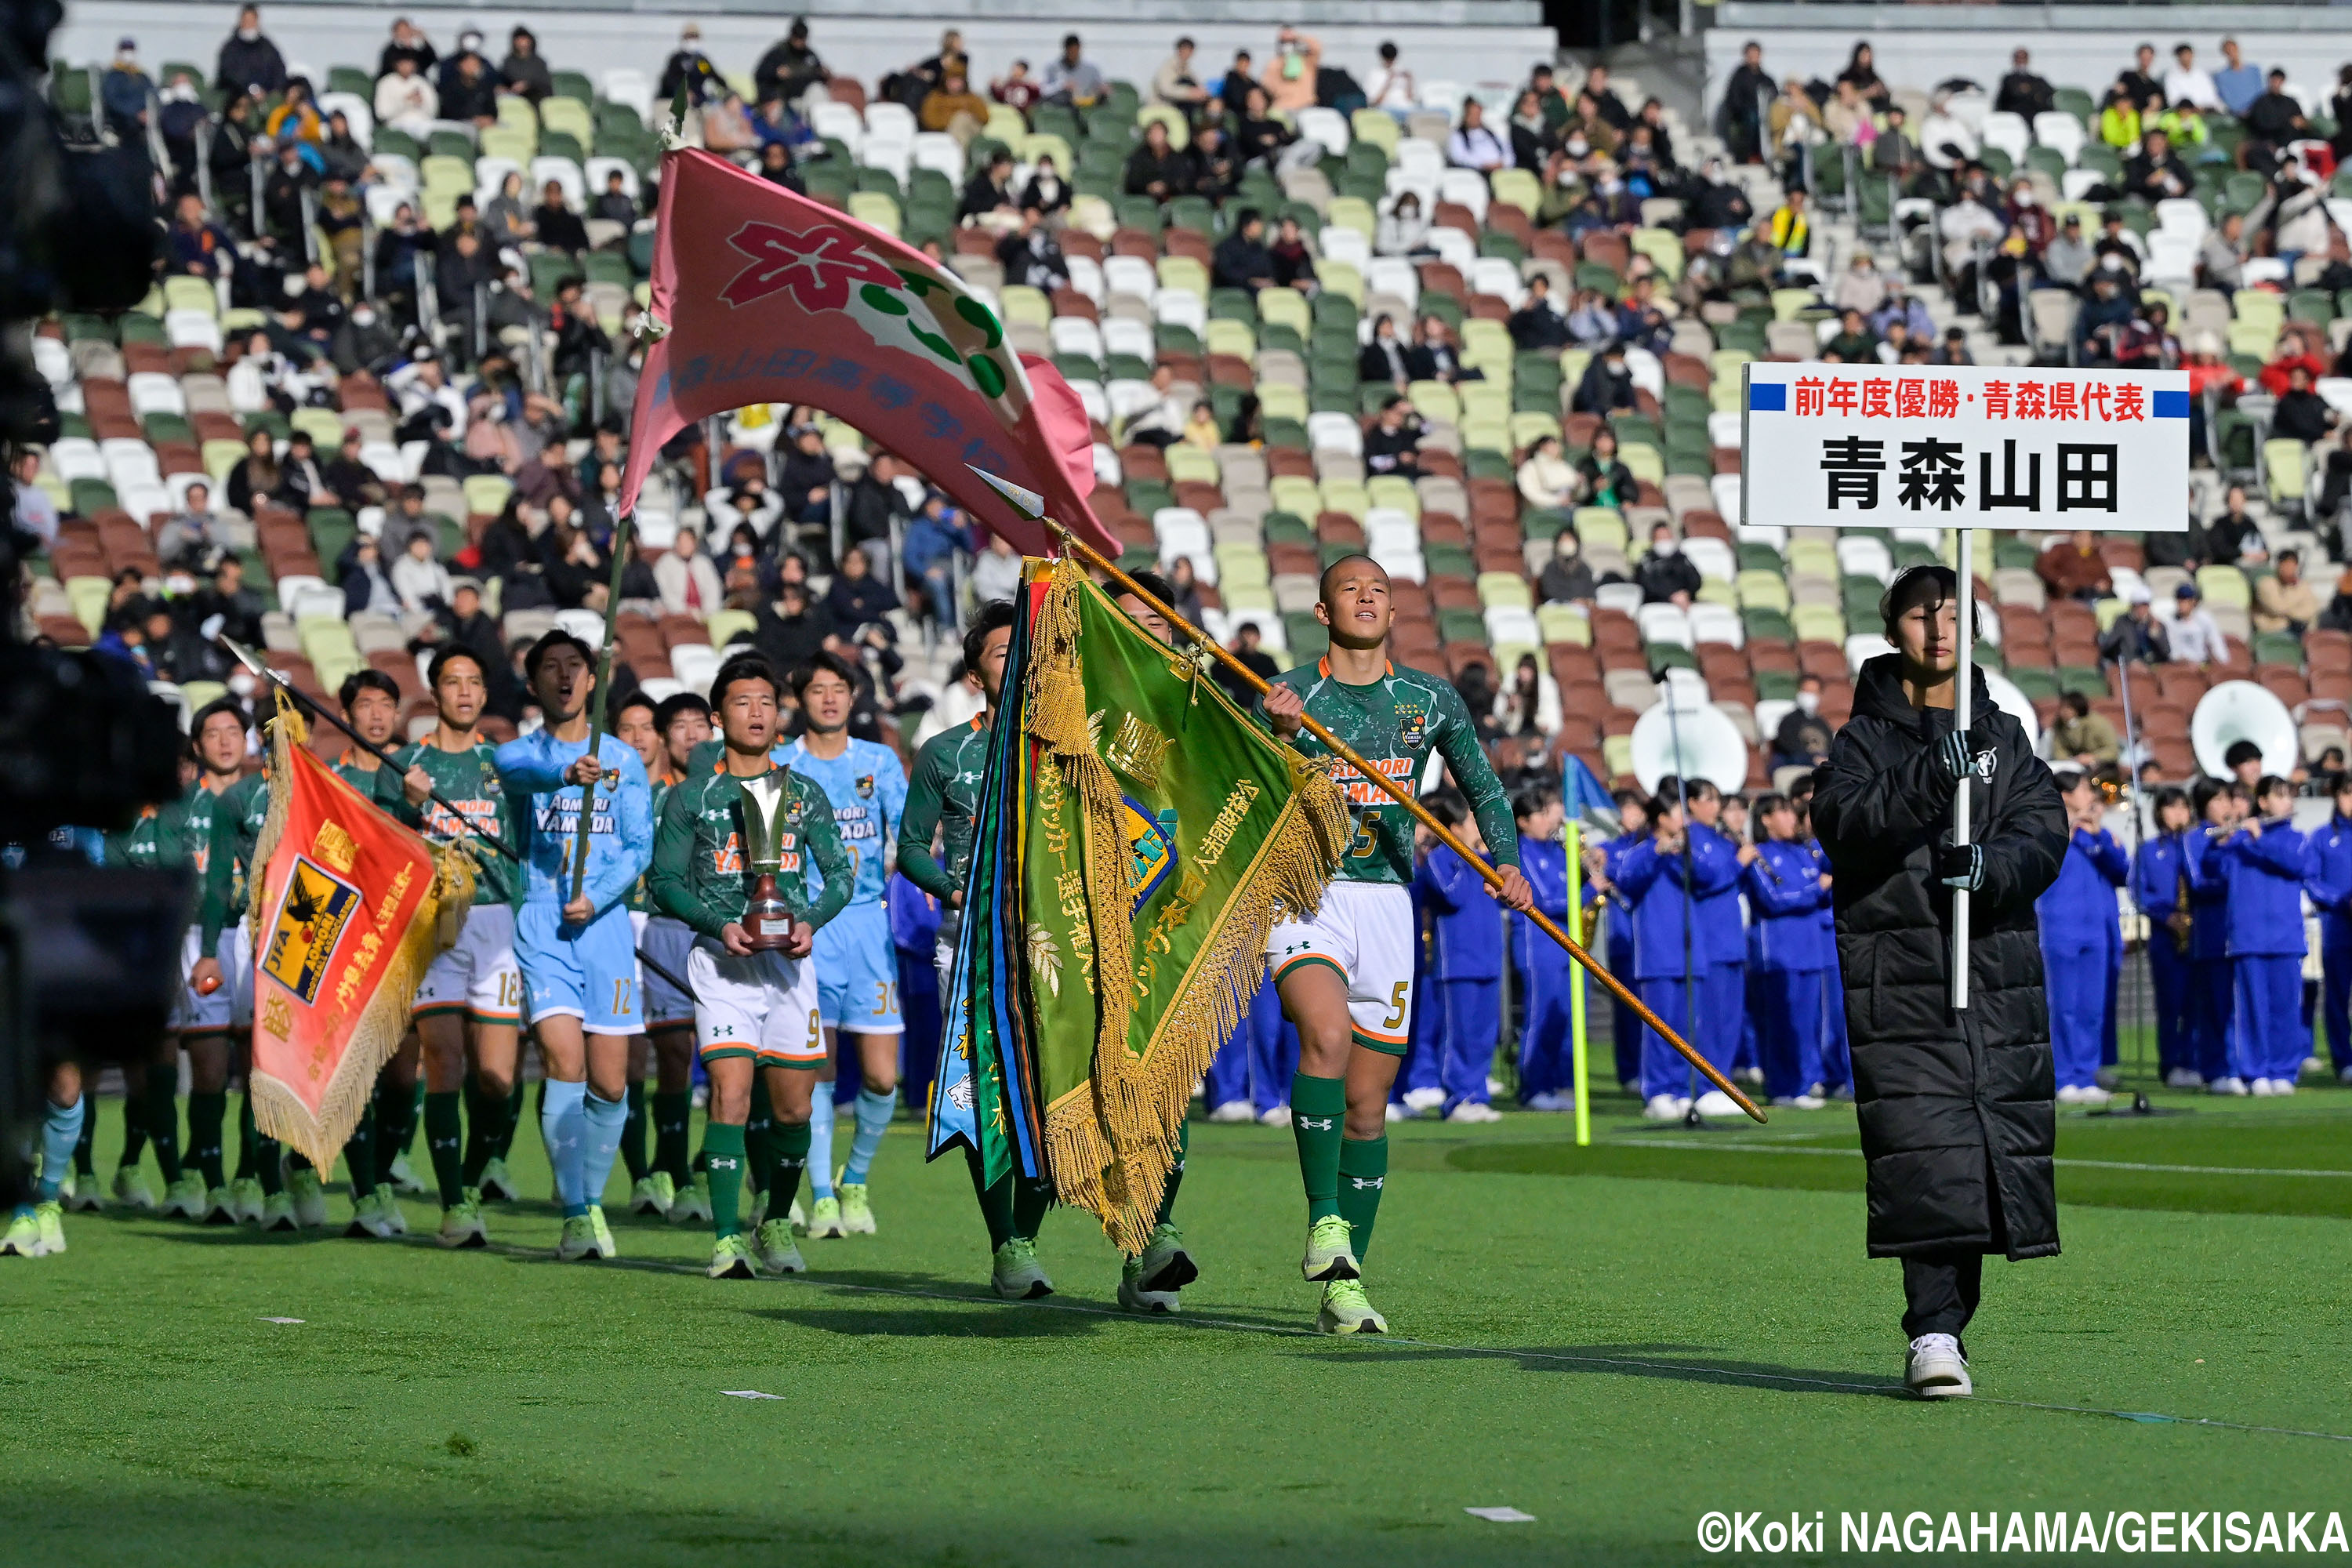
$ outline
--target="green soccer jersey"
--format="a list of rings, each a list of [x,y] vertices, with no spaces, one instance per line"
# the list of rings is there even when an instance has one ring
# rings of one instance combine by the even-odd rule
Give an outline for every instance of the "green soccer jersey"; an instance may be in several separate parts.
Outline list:
[[[898,846],[898,868],[919,888],[943,900],[962,889],[970,863],[991,734],[991,727],[978,714],[967,723],[934,735],[919,752],[901,818]],[[934,835],[939,838],[939,852],[934,856]]]
[[[633,912],[659,912],[651,896],[651,867],[649,862],[646,871],[640,876],[624,900],[624,907]],[[651,820],[659,827],[667,797],[673,786],[669,781],[649,781]]]
[[[270,805],[268,775],[257,773],[247,776],[216,797],[211,815],[210,843],[204,872],[204,893],[201,905],[202,952],[214,953],[222,929],[246,914],[252,858]]]
[[[718,941],[728,924],[741,921],[755,878],[742,846],[741,793],[737,776],[705,761],[713,746],[697,751],[687,779],[669,789],[660,812],[648,878],[653,909],[686,922],[699,933]],[[852,888],[851,861],[835,821],[831,804],[819,786],[796,773],[786,774],[786,823],[775,889],[796,920],[820,929],[845,905]],[[808,898],[806,867],[812,858],[823,877],[823,889],[813,903]]]
[[[1469,803],[1494,863],[1517,866],[1518,858],[1515,822],[1508,800],[1477,738],[1469,712],[1450,681],[1391,663],[1381,680],[1359,688],[1335,679],[1327,658],[1278,675],[1275,682],[1300,692],[1307,714],[1414,797],[1430,752],[1440,753]],[[1410,884],[1415,870],[1413,816],[1350,764],[1342,763],[1332,773],[1347,796],[1355,833],[1335,875],[1336,879],[1393,885]],[[1308,758],[1332,754],[1312,733],[1301,729],[1295,744]]]
[[[211,820],[216,795],[197,783],[178,798],[149,808],[110,846],[110,861],[142,869],[186,869],[194,872],[201,891],[211,844]]]
[[[451,842],[459,836],[461,815],[464,824],[515,850],[517,844],[508,800],[495,766],[495,746],[479,742],[463,752],[448,752],[425,741],[412,744],[394,753],[398,771],[382,770],[400,781],[411,767],[423,767],[438,793],[458,809],[456,813],[429,798],[421,808],[409,805],[403,784],[394,816],[437,845]],[[476,858],[474,905],[515,904],[521,880],[516,862],[496,850],[485,848]]]
[[[361,754],[354,749],[348,750],[331,767],[331,771],[370,801],[407,826],[415,826],[418,818],[406,801],[402,779],[404,771],[379,764],[371,770],[362,767],[357,760]]]

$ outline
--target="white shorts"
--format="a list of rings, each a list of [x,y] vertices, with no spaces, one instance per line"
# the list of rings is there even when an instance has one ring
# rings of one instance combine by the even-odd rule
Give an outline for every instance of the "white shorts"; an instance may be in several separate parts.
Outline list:
[[[686,977],[696,993],[695,1019],[698,1049],[703,1060],[748,1057],[764,1067],[819,1068],[827,1058],[819,1015],[815,965],[808,960],[794,961],[777,952],[730,956],[708,938],[697,938],[688,959]]]
[[[171,1011],[169,1027],[181,1033],[196,1034],[222,1032],[249,1027],[252,1020],[254,971],[249,928],[243,917],[223,927],[216,954],[222,973],[222,984],[208,995],[199,995],[187,981],[200,955],[201,929],[192,924],[184,933],[182,963],[183,985]]]
[[[522,977],[514,952],[514,913],[505,903],[482,903],[468,910],[457,944],[433,959],[412,1003],[412,1016],[463,1014],[480,1023],[518,1024],[522,1004]]]
[[[646,921],[639,932],[639,944],[644,953],[681,979],[688,976],[689,955],[695,944],[695,931],[684,922],[669,916],[654,915]],[[644,965],[641,959],[646,1021],[648,1029],[692,1026],[696,1019],[694,999]]]
[[[1302,964],[1321,963],[1338,972],[1346,982],[1355,1042],[1392,1056],[1406,1053],[1412,1007],[1416,931],[1410,889],[1399,885],[1336,880],[1325,889],[1318,912],[1309,920],[1276,925],[1267,937],[1268,973],[1274,983]]]

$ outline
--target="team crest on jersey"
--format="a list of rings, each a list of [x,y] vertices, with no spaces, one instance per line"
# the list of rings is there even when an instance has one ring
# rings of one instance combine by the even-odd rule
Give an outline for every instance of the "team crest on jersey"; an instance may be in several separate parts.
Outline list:
[[[1427,726],[1426,714],[1417,710],[1407,711],[1400,715],[1400,733],[1404,749],[1416,751],[1423,744]]]
[[[856,794],[862,799],[869,799],[873,796],[876,780],[872,773],[856,778],[855,784]]]
[[[1172,872],[1177,863],[1176,839],[1177,816],[1171,809],[1154,815],[1131,797],[1122,796],[1122,819],[1130,851],[1128,879],[1131,897],[1131,913],[1139,910]]]
[[[304,856],[297,856],[270,925],[270,932],[259,967],[309,1005],[314,1005],[329,965],[361,898],[357,887]]]

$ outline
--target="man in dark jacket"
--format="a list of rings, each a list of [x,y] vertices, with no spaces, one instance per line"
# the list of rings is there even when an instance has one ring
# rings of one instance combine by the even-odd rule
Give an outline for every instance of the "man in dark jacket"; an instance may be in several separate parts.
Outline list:
[[[2069,835],[2056,784],[2015,720],[1993,703],[1980,674],[1974,677],[1969,731],[1955,731],[1957,583],[1948,568],[1907,570],[1881,602],[1885,631],[1897,648],[1864,665],[1850,721],[1837,737],[1812,804],[1812,823],[1832,865],[1836,931],[1866,1178],[1869,1255],[1904,1259],[1908,1384],[1924,1398],[1971,1393],[1961,1335],[1979,1300],[1982,1255],[1995,1251],[2021,1260],[2059,1251],[2053,1172],[2054,1080],[2034,900],[2055,880]],[[1968,993],[1963,1011],[1951,1005],[1954,891],[1970,892]],[[1969,843],[1952,843],[1955,791],[1971,780]]]
[[[232,98],[250,93],[265,97],[282,92],[289,79],[285,62],[275,44],[261,33],[257,6],[246,5],[239,11],[235,33],[223,43],[216,64],[213,85]]]
[[[2021,47],[2013,51],[2011,71],[2003,77],[1999,86],[1995,105],[1996,111],[2015,113],[2030,121],[2035,114],[2054,110],[2054,90],[2049,81],[2031,70],[2029,51]]]

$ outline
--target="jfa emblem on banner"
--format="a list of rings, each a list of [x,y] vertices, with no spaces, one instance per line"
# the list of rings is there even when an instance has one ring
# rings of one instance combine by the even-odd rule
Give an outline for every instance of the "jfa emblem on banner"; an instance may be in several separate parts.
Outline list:
[[[1173,811],[1153,816],[1131,797],[1122,797],[1122,817],[1130,852],[1129,884],[1132,899],[1131,910],[1139,910],[1167,878],[1176,864],[1176,822]]]
[[[259,968],[310,1005],[314,1005],[329,966],[360,899],[359,889],[306,858],[297,856],[274,916]]]

